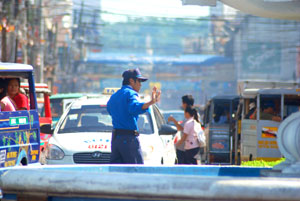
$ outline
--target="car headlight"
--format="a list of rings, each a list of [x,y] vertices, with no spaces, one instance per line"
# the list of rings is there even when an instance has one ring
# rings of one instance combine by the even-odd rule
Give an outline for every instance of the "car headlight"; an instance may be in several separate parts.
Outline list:
[[[61,149],[57,146],[52,144],[48,144],[46,150],[46,158],[48,159],[55,160],[59,160],[63,159],[65,154],[64,153],[62,149]]]

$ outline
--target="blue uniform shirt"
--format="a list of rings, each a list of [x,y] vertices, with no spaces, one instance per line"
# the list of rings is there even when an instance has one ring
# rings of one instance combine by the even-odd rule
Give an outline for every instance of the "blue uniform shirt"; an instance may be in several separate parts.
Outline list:
[[[128,85],[125,85],[119,90],[111,96],[107,104],[107,110],[110,115],[111,115],[112,119],[113,129],[117,129],[138,130],[137,123],[138,119],[138,115],[144,113],[150,109],[142,110],[142,105],[143,107],[144,103],[139,101],[138,98],[138,93],[132,89],[132,87]]]

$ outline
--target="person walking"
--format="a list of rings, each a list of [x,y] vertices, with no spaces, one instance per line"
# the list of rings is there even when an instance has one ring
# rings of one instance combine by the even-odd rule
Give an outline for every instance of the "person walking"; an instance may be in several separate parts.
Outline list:
[[[122,75],[123,79],[122,88],[112,95],[109,100],[107,104],[107,112],[111,115],[113,127],[111,143],[111,157],[110,162],[113,164],[144,164],[144,162],[138,137],[139,135],[137,123],[139,114],[142,114],[148,111],[150,106],[154,104],[159,101],[161,93],[156,87],[153,87],[151,96],[151,100],[145,103],[144,102],[140,102],[138,93],[141,88],[141,82],[147,81],[148,79],[142,76],[140,70],[138,68],[126,70]]]
[[[181,145],[184,141],[185,157],[186,164],[197,164],[197,160],[195,158],[196,155],[199,151],[199,144],[197,136],[197,134],[201,129],[201,125],[199,119],[198,114],[196,109],[191,107],[187,107],[184,113],[185,117],[187,120],[184,125],[183,133],[184,133],[182,138],[177,143],[177,145]]]
[[[176,153],[178,164],[186,164],[185,157],[184,143],[183,143],[179,145],[175,144],[176,149]],[[192,107],[194,104],[194,99],[192,95],[186,95],[182,96],[182,107],[184,111],[187,107]],[[183,136],[183,128],[186,121],[186,119],[183,119],[181,124],[178,123],[178,119],[177,121],[173,116],[169,116],[171,117],[168,117],[168,121],[172,121],[175,125],[176,126],[178,131],[181,131],[180,136],[181,139]]]

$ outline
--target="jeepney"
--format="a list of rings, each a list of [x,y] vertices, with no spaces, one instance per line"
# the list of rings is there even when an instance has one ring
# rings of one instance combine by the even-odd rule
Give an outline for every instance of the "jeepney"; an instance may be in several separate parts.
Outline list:
[[[24,64],[12,63],[0,63],[0,75],[1,81],[5,82],[11,78],[18,78],[25,82],[27,82],[29,87],[29,93],[28,98],[30,106],[28,110],[8,111],[0,111],[0,168],[6,167],[35,164],[38,164],[39,160],[40,148],[40,129],[38,112],[37,107],[37,103],[35,90],[34,75],[33,67],[29,65]]]
[[[227,96],[216,96],[209,100],[205,107],[204,116],[204,129],[207,141],[206,146],[205,155],[207,164],[234,164],[234,158],[235,150],[233,149],[235,140],[233,139],[235,135],[235,114],[239,101],[239,96],[231,95],[232,96]]]
[[[238,129],[241,132],[236,132],[236,139],[240,139],[239,146],[237,148],[240,152],[240,161],[257,160],[274,161],[280,159],[282,156],[278,148],[276,136],[277,136],[278,128],[282,120],[284,119],[293,113],[299,111],[300,101],[300,92],[296,89],[245,89],[242,95],[242,99],[240,105],[242,109],[241,112],[241,123]],[[280,119],[275,122],[274,118],[270,119],[266,119],[262,114],[265,103],[271,104],[274,107],[272,115]],[[255,103],[256,107],[256,115],[254,115],[254,119],[249,117],[248,113],[250,103]]]

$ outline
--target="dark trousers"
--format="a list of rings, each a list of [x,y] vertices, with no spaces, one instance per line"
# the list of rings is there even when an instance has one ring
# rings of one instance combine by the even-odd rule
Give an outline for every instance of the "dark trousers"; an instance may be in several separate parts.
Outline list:
[[[177,164],[186,164],[185,159],[185,151],[183,151],[176,149],[177,160]]]
[[[197,164],[197,160],[193,157],[199,152],[199,147],[191,149],[188,150],[185,150],[186,164]]]
[[[111,148],[111,156],[110,160],[111,164],[144,164],[142,153],[138,136],[133,135],[129,134],[117,134],[117,135],[113,133],[112,135]]]

